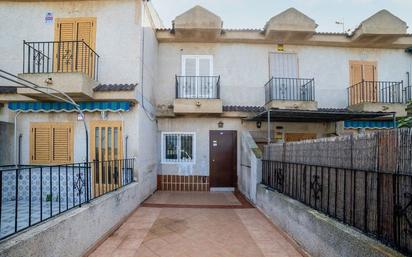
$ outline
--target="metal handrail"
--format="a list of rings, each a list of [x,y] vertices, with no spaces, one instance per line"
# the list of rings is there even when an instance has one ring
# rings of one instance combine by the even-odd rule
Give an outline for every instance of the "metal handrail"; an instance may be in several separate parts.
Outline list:
[[[29,74],[66,72],[81,72],[86,74],[95,80],[98,80],[98,71],[100,55],[88,44],[82,40],[71,40],[66,41],[40,41],[36,42],[32,41],[23,41],[23,73]]]
[[[220,99],[220,76],[181,76],[175,75],[176,91],[176,97],[177,99],[181,98],[185,99]]]
[[[272,77],[265,85],[265,98],[267,103],[273,100],[301,101],[315,101],[315,83],[314,78],[309,79],[307,78],[292,78],[276,77]]]

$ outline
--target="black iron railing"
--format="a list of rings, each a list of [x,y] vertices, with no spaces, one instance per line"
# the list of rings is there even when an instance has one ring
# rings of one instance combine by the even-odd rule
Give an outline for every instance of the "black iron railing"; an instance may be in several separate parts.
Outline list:
[[[0,169],[0,239],[6,238],[14,234],[69,210],[82,205],[94,199],[118,189],[133,182],[134,159],[123,159],[116,160],[47,166],[41,166],[31,165],[15,167],[8,167]]]
[[[353,85],[348,88],[348,98],[349,105],[353,105],[361,103],[405,103],[412,98],[411,97],[410,87],[404,87],[403,81],[398,82],[384,81],[362,81],[358,83]]]
[[[412,227],[411,219],[412,213],[412,174],[402,174],[371,171],[294,163],[263,160],[263,166],[262,183],[268,187],[297,200],[346,224],[350,225],[375,238],[408,254],[412,254],[412,239],[411,235]]]
[[[56,73],[81,72],[98,81],[99,56],[90,46],[83,41],[58,41],[36,42],[28,42],[24,41],[23,46],[23,73],[33,74],[40,73]]]
[[[314,79],[292,78],[284,78],[272,77],[265,85],[265,99],[267,103],[273,100],[300,101],[315,101],[315,84]]]
[[[220,99],[220,76],[176,76],[175,80],[176,86],[176,99],[182,98],[191,99]]]

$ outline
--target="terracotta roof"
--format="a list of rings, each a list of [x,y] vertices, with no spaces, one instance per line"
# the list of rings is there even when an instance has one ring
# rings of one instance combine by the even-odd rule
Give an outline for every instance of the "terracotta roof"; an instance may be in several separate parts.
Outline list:
[[[0,86],[0,93],[3,94],[13,94],[17,93],[17,88],[12,86]]]
[[[223,106],[223,111],[226,112],[253,112],[257,113],[265,111],[265,108],[261,106],[249,106],[231,105],[225,105],[227,106]]]
[[[133,91],[137,85],[138,84],[100,84],[92,90],[95,92],[102,92],[119,91]]]

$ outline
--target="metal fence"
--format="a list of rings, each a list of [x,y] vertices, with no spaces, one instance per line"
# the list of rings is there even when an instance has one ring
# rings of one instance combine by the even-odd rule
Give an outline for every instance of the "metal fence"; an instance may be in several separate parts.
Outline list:
[[[69,210],[87,203],[91,200],[116,190],[131,183],[133,179],[134,159],[125,159],[121,160],[117,160],[46,166],[34,166],[4,167],[0,172],[0,239],[6,238],[14,234]]]
[[[403,85],[403,81],[398,82],[384,81],[362,81],[356,84],[355,84],[348,88],[348,98],[349,105],[353,105],[366,102],[375,103],[406,103],[410,98],[410,92],[408,92],[409,89]]]
[[[185,99],[220,99],[220,76],[176,76],[175,80],[176,88],[176,99],[182,98]]]
[[[100,57],[85,41],[57,41],[35,42],[29,42],[23,41],[23,73],[31,74],[42,73],[54,73],[81,72],[96,80],[98,80],[99,59]]]
[[[315,101],[315,84],[314,79],[294,78],[284,78],[272,77],[265,85],[265,98],[267,103],[273,100],[278,100],[301,101]]]
[[[361,231],[407,254],[412,254],[412,129],[400,129],[390,131],[378,132],[367,135],[341,137],[332,139],[312,140],[301,142],[272,145],[265,148],[265,156],[263,163],[262,183],[270,188],[276,190]]]

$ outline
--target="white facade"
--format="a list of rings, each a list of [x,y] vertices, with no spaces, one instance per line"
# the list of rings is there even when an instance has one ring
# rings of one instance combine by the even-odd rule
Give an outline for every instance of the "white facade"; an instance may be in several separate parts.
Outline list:
[[[0,68],[14,74],[23,73],[23,41],[41,42],[54,41],[55,25],[56,18],[68,18],[91,17],[96,18],[96,37],[95,52],[100,55],[98,84],[138,84],[135,89],[135,103],[128,112],[108,112],[106,120],[123,121],[123,148],[127,147],[127,158],[136,158],[134,176],[141,184],[142,195],[147,195],[154,191],[156,187],[157,155],[155,111],[153,101],[153,88],[156,83],[157,47],[154,26],[150,18],[150,10],[143,1],[135,0],[113,1],[47,1],[29,2],[21,1],[0,3],[0,21],[2,25],[0,30],[3,35],[8,35],[6,40],[0,41],[0,48],[4,53],[0,59]],[[85,149],[86,143],[83,122],[77,120],[77,113],[21,113],[17,119],[17,135],[22,134],[21,155],[21,164],[30,164],[30,122],[72,122],[74,126],[74,162],[81,162],[85,160]],[[9,111],[6,104],[0,111],[0,117],[3,121],[14,122],[14,112]],[[85,121],[89,125],[91,120],[103,120],[100,112],[85,112]],[[14,85],[9,81],[1,80],[0,86]],[[45,18],[51,14],[53,22],[46,22]],[[114,101],[123,99],[116,97],[116,92],[112,92]],[[126,155],[126,148],[122,151]]]
[[[173,103],[175,92],[175,75],[182,75],[182,55],[213,55],[213,65],[214,75],[220,75],[221,91],[221,97],[224,105],[242,105],[261,106],[265,104],[264,85],[270,80],[269,69],[269,53],[277,52],[277,44],[212,43],[166,43],[159,43],[159,80],[158,87],[162,94],[156,94],[156,104],[161,105],[168,105]],[[407,54],[403,49],[358,48],[313,46],[284,45],[284,53],[296,53],[298,57],[298,72],[300,78],[314,78],[316,99],[319,107],[344,108],[348,107],[347,90],[350,84],[349,60],[361,61],[377,61],[378,81],[407,81],[407,72],[411,73],[412,55]]]

